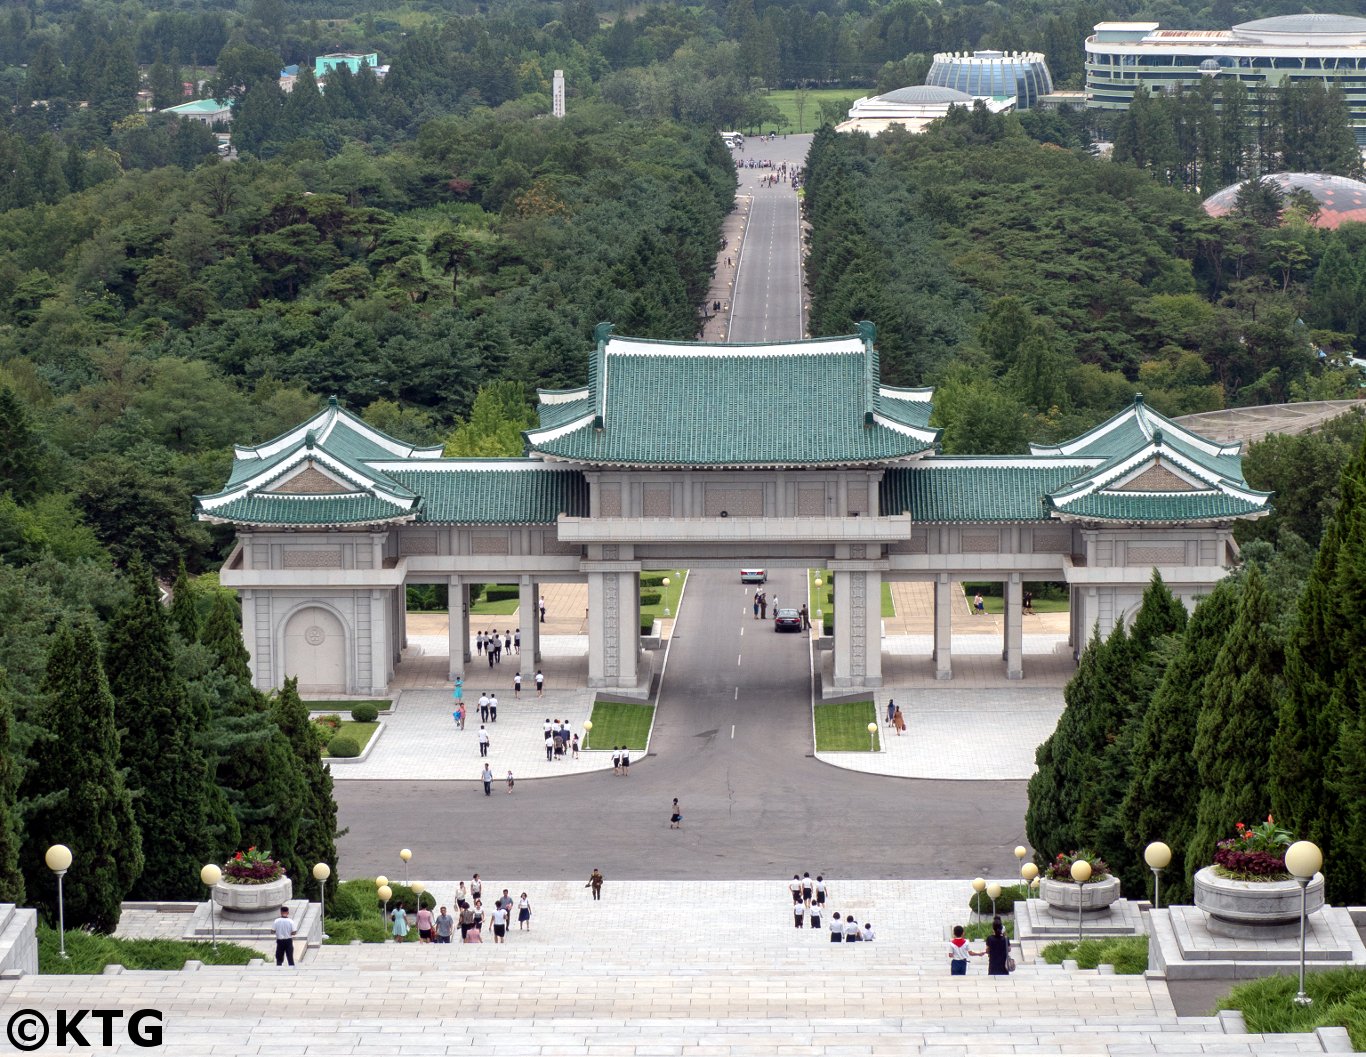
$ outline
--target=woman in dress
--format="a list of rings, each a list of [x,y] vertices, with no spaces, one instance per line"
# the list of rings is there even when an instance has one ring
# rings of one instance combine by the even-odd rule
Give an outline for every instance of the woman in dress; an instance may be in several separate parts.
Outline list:
[[[987,975],[1009,975],[1007,964],[1010,950],[1010,941],[1004,936],[1002,920],[998,917],[993,920],[993,935],[985,939],[986,953],[988,960]]]
[[[905,729],[905,722],[901,710],[897,706],[893,716],[893,724],[897,732],[898,737],[902,735]]]
[[[403,907],[400,905],[392,911],[392,933],[395,943],[402,943],[409,930],[409,926],[406,913]]]
[[[519,930],[529,930],[529,925],[531,914],[531,910],[527,893],[523,891],[519,899],[519,910],[518,914]]]
[[[421,943],[432,943],[434,938],[431,910],[420,905],[417,914],[417,927]]]

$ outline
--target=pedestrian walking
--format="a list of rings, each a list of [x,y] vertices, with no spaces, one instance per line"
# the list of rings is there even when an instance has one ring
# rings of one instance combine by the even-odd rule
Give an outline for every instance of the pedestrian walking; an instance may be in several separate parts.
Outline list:
[[[799,902],[793,904],[794,920],[794,927],[799,928],[804,928],[804,921],[805,907],[803,903]]]
[[[810,630],[810,624],[809,613],[807,604],[804,603],[800,609],[800,614],[802,622],[802,629],[805,633]]]
[[[844,929],[844,942],[849,943],[861,941],[861,937],[862,930],[852,914],[847,914]]]
[[[435,921],[435,936],[434,941],[439,944],[449,944],[457,921],[449,914],[446,907],[442,906],[439,914]]]
[[[629,776],[629,768],[630,760],[628,747],[623,745],[621,751],[621,772],[623,776]]]
[[[491,670],[495,661],[494,652],[490,644],[486,654],[488,660],[488,664]]]
[[[511,656],[513,644],[513,640],[511,634],[505,630],[504,635],[504,651],[508,653],[509,656]]]
[[[493,778],[493,774],[488,764],[486,763],[480,777],[483,782],[486,796],[491,796],[491,785]]]
[[[816,880],[815,889],[815,899],[816,905],[823,907],[826,901],[827,887],[822,875],[818,875]]]
[[[580,742],[578,734],[574,733],[572,740],[572,756],[575,760],[579,759]]]
[[[490,743],[489,735],[482,724],[477,734],[481,757],[487,757]]]
[[[553,761],[554,743],[551,734],[546,733],[544,737],[544,745],[546,753],[546,757],[547,761]]]
[[[865,923],[860,934],[860,938],[862,942],[871,942],[876,938],[871,923]]]
[[[802,883],[802,895],[804,904],[809,905],[811,902],[813,894],[813,884],[809,872],[803,874]]]
[[[810,928],[814,930],[822,928],[821,921],[822,911],[820,905],[813,903],[809,909],[809,914]]]
[[[753,600],[754,619],[759,620],[759,612],[761,592],[757,589],[756,590]]]
[[[474,913],[472,908],[468,904],[460,910],[459,921],[459,927],[462,938],[462,942],[466,942],[469,929],[473,927],[474,921]]]
[[[416,915],[416,923],[419,934],[419,942],[429,944],[433,942],[433,921],[430,909],[421,906],[419,896],[419,908]]]
[[[543,695],[544,679],[543,671],[539,670],[536,673],[535,678],[537,694],[538,698]]]
[[[465,882],[461,881],[458,886],[455,898],[457,907],[464,908],[468,903],[466,896],[467,895]]]
[[[894,712],[893,723],[899,737],[902,735],[905,729],[905,722],[901,711],[898,706]]]
[[[492,914],[492,920],[494,935],[494,943],[504,943],[505,939],[507,918],[507,911],[500,906],[495,908]]]
[[[482,881],[477,873],[473,875],[470,886],[470,898],[472,902],[477,903],[480,901],[482,892]]]
[[[517,628],[514,633],[513,641],[514,651],[520,655],[520,641],[521,637],[520,628]]]
[[[889,699],[887,707],[887,723],[889,726],[893,725],[896,707],[893,699]]]
[[[601,889],[603,884],[604,878],[599,869],[595,868],[592,873],[586,887],[592,888],[592,895],[594,900],[600,900],[601,896]]]
[[[670,828],[681,828],[681,815],[678,798],[674,798],[672,804],[672,811],[670,821]]]
[[[984,615],[984,602],[983,597],[979,591],[974,598],[974,610],[977,615]]]
[[[490,696],[489,707],[489,717],[491,722],[497,722],[497,714],[498,702],[496,692]]]
[[[794,904],[802,902],[801,892],[802,888],[801,880],[799,874],[794,874],[793,880],[788,885]]]
[[[479,702],[480,716],[482,722],[487,722],[489,718],[489,696],[487,690],[480,695]]]
[[[765,593],[761,592],[759,596],[760,612],[760,619],[766,620],[767,608],[767,597]]]
[[[621,774],[621,752],[619,746],[613,746],[612,753],[612,757],[614,768],[614,774],[618,776]]]
[[[1003,935],[1003,927],[1000,917],[995,917],[992,925],[993,935],[986,938],[985,942],[988,961],[987,975],[1008,975],[1011,970],[1010,941]]]
[[[516,700],[520,700],[522,687],[522,676],[520,672],[515,675],[513,682],[514,696]]]
[[[475,641],[477,654],[482,655],[484,651],[484,644],[485,640],[484,636],[484,632],[481,630],[477,632]]]
[[[531,909],[527,893],[523,892],[519,898],[519,907],[518,914],[519,930],[529,930],[530,927]]]
[[[539,599],[539,614],[541,623],[545,623],[546,605],[546,601],[543,595]]]
[[[507,773],[506,783],[507,781],[507,793],[511,794],[514,790],[514,778],[513,773],[510,769]]]
[[[831,943],[838,943],[842,941],[843,935],[843,927],[841,921],[841,916],[837,911],[833,916],[829,926]]]
[[[277,967],[281,966],[286,958],[291,967],[295,966],[294,959],[294,942],[293,938],[298,928],[298,923],[289,918],[289,911],[287,906],[281,906],[280,915],[273,921],[272,930],[276,939],[276,954],[275,958]]]
[[[464,939],[464,943],[482,943],[482,931],[480,926],[477,922],[472,924],[465,934]]]
[[[392,927],[391,931],[395,943],[402,943],[409,930],[409,926],[406,911],[401,904],[391,912]]]
[[[948,950],[948,956],[950,963],[951,975],[962,976],[967,975],[968,960],[969,956],[979,956],[986,952],[974,952],[969,949],[969,942],[964,937],[964,928],[960,924],[953,927],[953,938],[949,941]]]

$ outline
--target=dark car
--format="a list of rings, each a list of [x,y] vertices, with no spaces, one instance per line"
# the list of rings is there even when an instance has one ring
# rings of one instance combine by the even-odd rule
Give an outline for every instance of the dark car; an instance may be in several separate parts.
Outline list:
[[[802,623],[799,611],[791,608],[782,608],[775,613],[774,624],[775,631],[801,631]]]

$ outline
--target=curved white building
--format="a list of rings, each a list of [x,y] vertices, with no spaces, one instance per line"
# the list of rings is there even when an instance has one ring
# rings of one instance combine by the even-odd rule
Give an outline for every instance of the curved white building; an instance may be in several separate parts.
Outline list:
[[[951,106],[962,106],[970,109],[980,98],[993,113],[1011,109],[1014,100],[995,100],[988,97],[974,96],[955,89],[926,84],[901,88],[880,96],[859,98],[851,107],[849,119],[835,126],[837,132],[861,131],[875,137],[892,125],[901,125],[914,135],[922,132],[929,123],[945,116]]]
[[[1086,40],[1087,106],[1094,109],[1127,110],[1137,84],[1154,91],[1195,84],[1206,76],[1237,80],[1250,90],[1264,87],[1275,88],[1304,79],[1339,80],[1348,98],[1358,142],[1366,144],[1366,18],[1327,14],[1300,14],[1261,19],[1220,31],[1161,30],[1156,22],[1106,22],[1095,25],[1095,34]]]

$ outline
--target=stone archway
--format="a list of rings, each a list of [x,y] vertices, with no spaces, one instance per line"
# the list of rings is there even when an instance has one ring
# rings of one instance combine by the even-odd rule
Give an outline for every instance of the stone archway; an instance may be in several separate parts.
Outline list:
[[[322,607],[310,606],[293,613],[286,626],[284,636],[284,673],[286,677],[298,677],[300,693],[347,693],[346,639],[344,627],[338,617]]]

